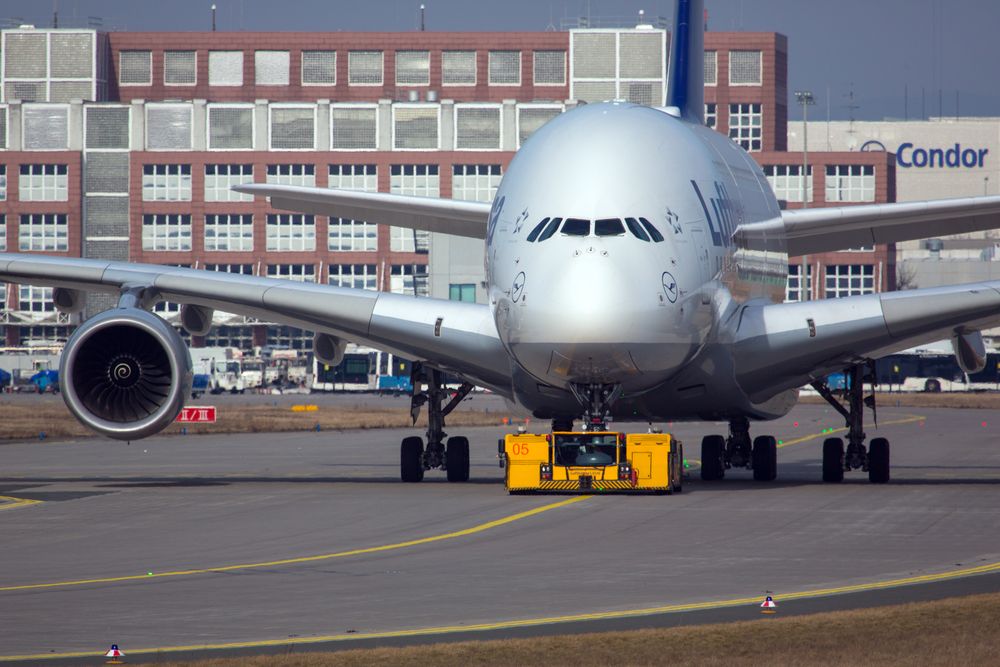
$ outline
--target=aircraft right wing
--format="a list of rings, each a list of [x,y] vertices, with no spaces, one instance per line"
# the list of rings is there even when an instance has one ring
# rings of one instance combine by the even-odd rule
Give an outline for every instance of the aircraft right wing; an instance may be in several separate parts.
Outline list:
[[[805,209],[783,211],[779,219],[740,225],[734,236],[737,244],[749,250],[780,250],[784,244],[790,257],[885,243],[890,243],[996,229],[1000,229],[1000,195],[924,201]]]
[[[492,204],[480,202],[309,187],[263,184],[245,184],[231,188],[242,193],[269,197],[272,207],[283,210],[353,219],[374,223],[480,239],[485,239]]]
[[[799,387],[868,358],[877,358],[923,343],[971,334],[1000,324],[1000,281],[987,282],[790,303],[758,305],[748,304],[738,311],[735,337],[736,377],[744,391],[756,402],[761,402],[784,390]]]

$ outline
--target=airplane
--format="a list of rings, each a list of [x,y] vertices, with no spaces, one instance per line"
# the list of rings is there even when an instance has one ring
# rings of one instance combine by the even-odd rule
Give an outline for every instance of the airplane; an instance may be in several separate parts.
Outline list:
[[[67,342],[60,362],[63,397],[74,416],[98,433],[127,441],[152,435],[173,422],[190,390],[190,355],[177,330],[149,310],[159,300],[182,304],[180,322],[193,335],[208,333],[215,309],[280,322],[315,332],[314,354],[327,364],[338,363],[349,340],[414,359],[413,415],[426,405],[430,422],[424,438],[407,436],[400,445],[401,480],[418,483],[429,469],[444,469],[450,482],[469,478],[469,441],[463,436],[445,438],[445,418],[474,386],[486,387],[562,431],[583,417],[585,428],[601,428],[609,421],[728,421],[729,433],[704,436],[701,449],[703,480],[718,480],[731,468],[747,468],[762,482],[777,477],[775,437],[750,434],[750,423],[780,418],[796,404],[799,388],[810,383],[846,418],[848,439],[828,438],[823,446],[823,480],[838,483],[847,471],[862,469],[875,484],[889,481],[890,453],[886,438],[865,439],[864,410],[875,403],[863,390],[871,360],[921,343],[950,338],[961,367],[971,372],[986,363],[981,329],[1000,324],[1000,281],[783,304],[790,256],[936,236],[1000,228],[1000,196],[787,211],[781,210],[761,169],[743,148],[703,124],[703,9],[701,0],[677,0],[666,106],[658,109],[619,101],[578,106],[541,127],[514,156],[491,204],[385,194],[261,184],[237,186],[237,191],[269,197],[272,207],[484,239],[488,305],[162,266],[26,254],[0,254],[0,281],[53,287],[54,305],[65,313],[81,311],[87,291],[117,294],[119,306],[84,321]],[[824,384],[825,376],[843,370],[850,380],[843,402]],[[443,388],[444,372],[465,381],[454,396]]]

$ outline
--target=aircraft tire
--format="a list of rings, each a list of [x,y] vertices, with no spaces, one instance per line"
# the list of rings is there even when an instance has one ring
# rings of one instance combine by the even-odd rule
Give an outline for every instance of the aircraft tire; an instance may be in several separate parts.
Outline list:
[[[403,482],[410,483],[414,483],[422,481],[424,476],[423,453],[423,442],[421,438],[416,436],[403,438],[401,445],[401,478]]]
[[[703,437],[702,444],[701,479],[705,481],[715,481],[723,478],[725,473],[724,462],[725,438],[720,435],[709,435]]]
[[[683,468],[684,464],[683,445],[679,445],[675,459],[674,478],[672,491],[676,493],[681,493],[683,488]]]
[[[870,441],[868,456],[869,480],[872,483],[885,483],[889,481],[890,477],[890,450],[889,441],[885,438],[875,438]]]
[[[758,481],[774,481],[777,476],[777,442],[775,437],[771,436],[759,436],[753,441],[752,456],[752,466],[754,479]]]
[[[824,441],[823,450],[822,477],[824,482],[835,483],[842,482],[844,477],[844,441],[840,438],[828,438]]]
[[[446,466],[447,478],[449,482],[465,482],[469,480],[470,468],[469,443],[468,438],[459,436],[448,438],[446,445]]]

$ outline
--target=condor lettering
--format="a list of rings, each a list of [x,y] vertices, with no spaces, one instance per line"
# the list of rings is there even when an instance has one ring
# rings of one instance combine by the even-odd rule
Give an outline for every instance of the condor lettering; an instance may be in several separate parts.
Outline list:
[[[912,167],[921,168],[927,167],[954,168],[982,168],[984,163],[984,157],[990,150],[986,148],[963,148],[958,142],[949,148],[929,148],[915,147],[911,142],[905,142],[900,145],[897,151],[897,162],[901,167],[908,168]]]

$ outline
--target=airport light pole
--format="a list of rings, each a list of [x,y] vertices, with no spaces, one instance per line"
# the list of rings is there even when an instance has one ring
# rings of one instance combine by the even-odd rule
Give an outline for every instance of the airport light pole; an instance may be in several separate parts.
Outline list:
[[[808,156],[807,123],[808,106],[816,104],[812,91],[795,91],[796,100],[802,106],[803,114],[803,163],[801,179],[802,189],[802,209],[808,208]],[[808,255],[803,255],[802,274],[799,281],[806,288],[799,291],[805,295],[805,300],[811,300],[812,283],[810,276]]]

